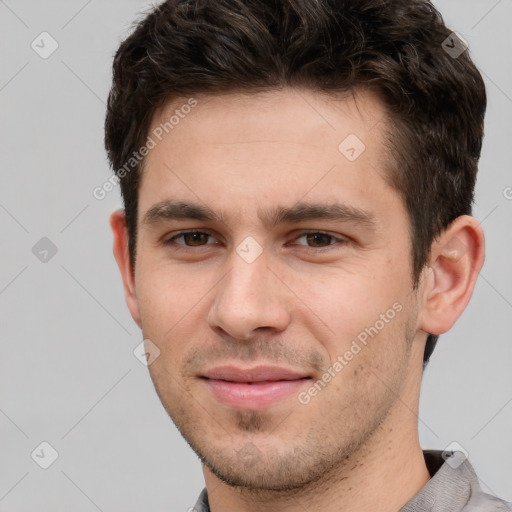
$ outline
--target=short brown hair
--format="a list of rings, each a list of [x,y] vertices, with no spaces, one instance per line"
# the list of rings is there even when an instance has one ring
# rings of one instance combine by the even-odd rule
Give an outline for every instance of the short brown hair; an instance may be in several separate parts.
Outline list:
[[[428,260],[432,243],[457,216],[471,213],[478,161],[481,149],[486,101],[485,87],[481,76],[466,51],[455,53],[449,49],[462,44],[445,25],[439,13],[428,0],[287,0],[272,2],[261,0],[169,0],[156,7],[137,24],[132,34],[122,42],[114,58],[112,87],[109,95],[105,125],[105,145],[112,168],[117,172],[144,143],[155,111],[173,98],[202,93],[256,92],[287,87],[301,87],[325,93],[350,92],[362,87],[370,88],[380,95],[388,115],[387,145],[394,164],[386,178],[401,195],[410,218],[411,253],[414,286]],[[131,263],[135,265],[138,192],[141,163],[131,172],[123,172],[120,181],[127,222]],[[438,336],[430,335],[425,352],[427,362]]]

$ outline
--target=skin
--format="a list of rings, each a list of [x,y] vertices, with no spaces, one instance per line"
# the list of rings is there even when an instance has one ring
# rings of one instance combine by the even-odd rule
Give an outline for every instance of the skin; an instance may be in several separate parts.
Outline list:
[[[418,439],[418,407],[426,333],[440,334],[449,330],[468,303],[484,258],[484,235],[477,220],[466,215],[456,219],[432,246],[431,258],[415,290],[413,286],[408,216],[399,193],[388,185],[384,176],[391,163],[384,148],[385,114],[379,99],[368,91],[337,98],[303,90],[287,89],[255,94],[197,95],[198,104],[146,157],[139,195],[137,254],[135,269],[130,267],[125,219],[121,209],[111,215],[115,255],[122,275],[128,307],[135,321],[161,353],[148,368],[162,403],[189,444],[202,458],[211,511],[304,510],[397,511],[430,480]],[[246,367],[273,364],[300,372],[307,377],[296,391],[267,406],[248,408],[232,407],[218,400],[201,376],[211,368],[224,364]],[[268,212],[278,207],[292,207],[300,203],[326,205],[338,202],[365,212],[373,224],[354,219],[314,218],[267,223]],[[308,391],[366,328],[372,326],[397,302],[402,308],[306,405],[298,401],[298,392]],[[220,217],[216,220],[162,218],[156,214],[149,223],[146,214],[167,199],[206,206]],[[355,134],[367,147],[355,161],[349,161],[337,147],[350,134]],[[235,250],[249,236],[256,240],[263,252],[250,264]],[[174,100],[155,114],[151,131],[187,99]],[[198,230],[207,234],[177,238],[182,230]],[[308,232],[328,233],[311,237]]]

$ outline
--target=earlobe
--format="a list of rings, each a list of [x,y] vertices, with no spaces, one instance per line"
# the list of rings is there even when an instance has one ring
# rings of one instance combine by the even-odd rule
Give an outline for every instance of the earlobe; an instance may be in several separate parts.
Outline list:
[[[139,327],[141,327],[140,314],[136,292],[134,274],[131,264],[129,254],[129,247],[128,243],[129,239],[124,210],[117,210],[111,214],[110,223],[113,235],[113,252],[120,271],[123,283],[126,302],[132,317]]]
[[[465,215],[457,218],[452,223],[432,245],[430,264],[422,284],[423,288],[423,300],[420,327],[423,331],[433,334],[441,334],[449,330],[466,307],[472,295],[478,275],[483,265],[485,254],[484,234],[479,222],[473,217]]]

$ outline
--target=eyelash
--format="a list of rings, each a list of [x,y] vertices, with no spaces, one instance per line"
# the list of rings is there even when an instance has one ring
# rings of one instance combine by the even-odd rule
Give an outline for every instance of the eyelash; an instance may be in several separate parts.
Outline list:
[[[294,239],[297,240],[308,235],[324,235],[330,237],[333,242],[324,247],[314,247],[304,244],[295,244],[302,247],[306,250],[318,252],[319,251],[324,251],[336,245],[336,241],[345,245],[351,241],[347,238],[339,235],[335,235],[329,232],[323,231],[316,231],[312,230],[302,232]],[[209,245],[216,245],[207,243],[202,245],[194,246],[178,243],[175,240],[185,235],[194,233],[206,235],[212,238],[216,238],[212,234],[205,231],[195,230],[184,230],[165,240],[164,244],[173,246],[175,250],[182,251],[187,251],[195,248],[193,247],[201,248],[206,247]]]

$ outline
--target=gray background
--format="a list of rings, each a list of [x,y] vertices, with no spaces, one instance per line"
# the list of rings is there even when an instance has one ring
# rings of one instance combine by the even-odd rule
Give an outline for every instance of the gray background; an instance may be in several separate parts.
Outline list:
[[[159,402],[146,369],[132,354],[142,337],[125,306],[120,277],[112,255],[108,214],[121,204],[117,188],[100,202],[91,193],[110,176],[102,142],[105,104],[110,84],[112,55],[139,12],[151,5],[142,1],[26,1],[0,0],[1,63],[0,72],[0,114],[1,174],[0,203],[2,262],[0,269],[1,356],[0,361],[0,424],[1,430],[0,511],[183,511],[192,506],[203,485],[199,462],[177,432]],[[488,86],[489,105],[474,215],[483,223],[487,238],[487,258],[470,305],[451,333],[442,336],[424,378],[419,419],[420,439],[424,448],[443,449],[455,440],[466,449],[485,490],[512,501],[512,381],[511,377],[512,239],[510,227],[512,208],[511,140],[512,88],[511,30],[512,4],[511,0],[447,0],[436,3],[450,26],[465,38]],[[30,45],[45,30],[60,46],[45,60]],[[38,447],[43,440],[49,442],[60,455],[48,469],[42,469],[31,457],[42,463],[52,454]],[[34,246],[46,236],[58,250],[54,256],[44,241]],[[44,40],[45,52],[50,48],[50,39]]]

